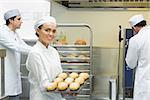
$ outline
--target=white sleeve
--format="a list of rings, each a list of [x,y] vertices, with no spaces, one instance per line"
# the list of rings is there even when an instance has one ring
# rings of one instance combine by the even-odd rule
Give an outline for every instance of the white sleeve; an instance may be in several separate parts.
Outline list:
[[[36,79],[37,83],[38,81],[39,87],[42,91],[46,91],[45,90],[49,82],[53,80],[51,79],[49,79],[49,78],[46,72],[45,73],[44,65],[45,65],[43,61],[43,59],[41,59],[40,55],[39,55],[35,53],[29,53],[28,58],[26,62],[27,70],[28,68],[29,72],[30,72],[34,75],[33,78],[34,76],[37,80]]]
[[[14,40],[11,38],[7,36],[5,36],[5,35],[0,33],[0,44],[6,47],[7,48],[11,49],[12,50],[26,54],[31,50],[31,46],[26,45],[28,44],[23,43],[19,44]]]
[[[134,68],[137,66],[138,58],[138,46],[136,42],[131,38],[129,41],[129,44],[126,57],[126,62],[129,68],[133,69]]]

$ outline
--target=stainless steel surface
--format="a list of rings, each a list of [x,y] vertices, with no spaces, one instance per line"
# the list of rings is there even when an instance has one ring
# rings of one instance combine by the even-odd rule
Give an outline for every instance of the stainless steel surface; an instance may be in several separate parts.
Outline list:
[[[1,61],[1,96],[4,96],[5,94],[5,65],[4,67],[5,60],[4,59],[6,55],[6,50],[2,49],[0,49],[0,53]]]
[[[90,70],[85,70],[78,67],[78,70],[74,70],[72,67],[69,71],[69,68],[68,68],[64,70],[62,71],[67,72],[88,72],[89,74]],[[64,69],[64,67],[62,68]]]
[[[150,6],[149,7],[149,2],[150,0],[52,0],[68,8],[104,8],[102,9],[107,8],[125,8],[123,9],[128,8],[149,8]]]
[[[104,99],[108,100],[109,98],[109,80],[110,80],[112,76],[116,76],[117,74],[118,58],[118,48],[113,48],[97,47],[93,47],[93,73],[95,77],[94,80],[94,90],[92,94],[92,97],[99,99]],[[119,88],[120,94],[120,98],[122,98],[122,92],[123,94],[122,85],[122,81],[123,65],[123,58],[121,54],[120,71],[120,84]],[[122,48],[121,51],[122,53]]]
[[[117,98],[117,77],[112,77],[111,79],[110,77],[109,84],[109,90],[110,88],[109,93],[109,98],[112,100],[116,100]]]
[[[29,99],[29,94],[30,84],[29,84],[27,76],[22,76],[22,80],[21,78],[22,82],[22,94],[20,96],[21,100],[24,99],[30,100]]]
[[[90,73],[93,74],[93,70],[92,66],[93,68],[92,61],[93,57],[92,59],[93,55],[92,57],[93,51],[93,46],[92,48],[93,44],[93,33],[91,28],[90,25],[89,25],[85,23],[58,23],[57,27],[59,28],[60,27],[71,27],[76,28],[74,27],[78,28],[76,27],[82,28],[80,27],[87,28],[86,30],[87,30],[90,32],[85,34],[89,34],[87,36],[89,35],[89,41],[88,39],[89,45],[75,45],[77,46],[72,45],[74,46],[68,45],[69,49],[71,47],[72,49],[72,47],[76,49],[78,49],[82,51],[83,48],[85,52],[86,51],[90,51],[90,56],[89,54],[90,58],[90,71],[91,69]],[[65,47],[67,47],[67,45],[65,46],[60,46],[64,48]],[[79,50],[74,50],[77,51]]]

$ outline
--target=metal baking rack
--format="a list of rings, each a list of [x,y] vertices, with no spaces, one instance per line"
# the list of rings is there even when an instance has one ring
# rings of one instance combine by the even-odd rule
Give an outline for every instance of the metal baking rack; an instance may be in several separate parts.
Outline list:
[[[81,27],[85,28],[89,30],[89,33],[87,33],[89,37],[88,43],[89,42],[87,45],[72,45],[74,44],[68,45],[53,45],[58,51],[60,55],[61,59],[61,63],[64,71],[67,72],[85,72],[89,73],[90,76],[87,82],[85,83],[87,84],[83,84],[81,89],[78,90],[78,94],[74,96],[67,95],[66,98],[71,98],[69,99],[78,98],[88,98],[90,100],[91,94],[93,90],[93,77],[92,54],[93,50],[92,52],[92,47],[93,35],[91,27],[87,24],[59,24],[58,23],[57,28],[64,28],[62,27],[68,28],[72,27],[73,28],[79,28],[77,27],[81,28]],[[77,56],[77,57],[68,57],[66,56],[70,54],[76,54]],[[79,56],[80,56],[81,55],[85,55],[87,56],[82,58],[78,57]],[[71,92],[70,90],[69,92]],[[72,92],[74,92],[73,90]]]

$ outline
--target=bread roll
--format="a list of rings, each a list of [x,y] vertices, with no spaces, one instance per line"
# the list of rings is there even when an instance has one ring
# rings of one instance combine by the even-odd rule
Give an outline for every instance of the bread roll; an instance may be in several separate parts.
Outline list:
[[[57,89],[58,88],[60,90],[66,90],[68,87],[68,83],[64,82],[59,82],[58,85]]]
[[[79,83],[75,82],[74,82],[70,84],[69,87],[70,90],[75,90],[79,89],[80,85]]]
[[[59,77],[58,77],[54,79],[54,83],[55,81],[58,85],[58,83],[63,81],[63,78]]]
[[[77,56],[78,55],[73,53],[68,55],[67,56],[67,57],[72,58],[76,58]]]
[[[71,84],[74,80],[74,78],[70,77],[69,77],[65,79],[65,82],[69,84]]]
[[[57,86],[57,83],[56,82],[53,82],[49,83],[46,89],[49,91],[55,90]]]
[[[68,73],[61,73],[57,76],[64,79],[66,79],[68,75],[66,74]]]
[[[84,83],[85,81],[83,77],[79,77],[75,79],[75,82],[78,82],[80,85]]]
[[[73,71],[70,75],[69,73],[69,77],[71,77],[75,79],[76,78],[79,76],[78,73],[74,72]]]
[[[76,40],[74,44],[77,45],[86,45],[86,41],[81,39],[77,39],[79,40]]]
[[[83,77],[85,80],[89,78],[89,74],[87,73],[81,73],[80,72],[79,77]]]

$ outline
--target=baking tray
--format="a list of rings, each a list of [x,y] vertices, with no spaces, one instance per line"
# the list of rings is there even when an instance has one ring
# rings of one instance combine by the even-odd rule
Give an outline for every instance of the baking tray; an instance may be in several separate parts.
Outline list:
[[[52,92],[66,94],[76,94],[80,93],[80,92],[84,87],[85,86],[86,86],[90,77],[86,80],[85,81],[81,86],[80,84],[80,88],[77,90],[70,90],[69,87],[65,90],[60,90],[56,89],[51,91],[47,91],[47,93],[51,92],[50,93]]]

